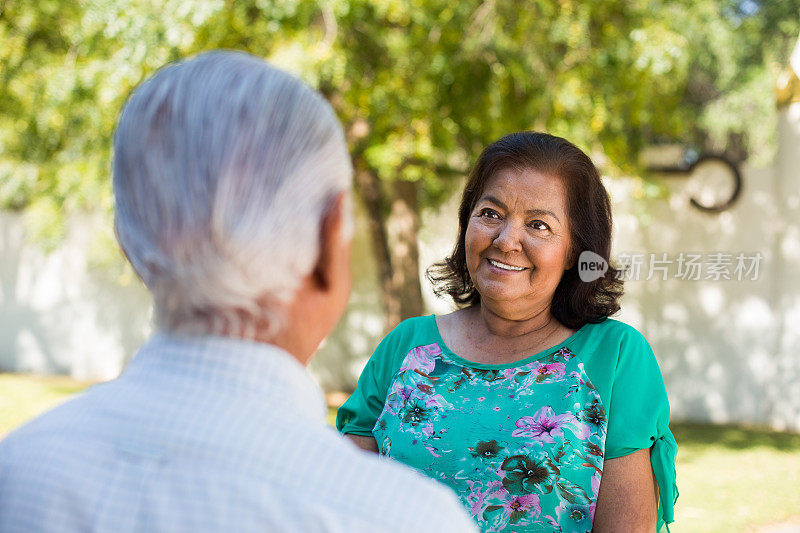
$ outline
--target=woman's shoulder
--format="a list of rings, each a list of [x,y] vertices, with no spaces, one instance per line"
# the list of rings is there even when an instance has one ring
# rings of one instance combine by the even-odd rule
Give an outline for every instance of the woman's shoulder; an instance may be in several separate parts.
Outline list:
[[[634,343],[647,342],[643,334],[636,328],[626,323],[616,319],[606,317],[595,323],[587,323],[584,327],[587,331],[589,337],[601,338],[604,340],[617,340],[621,342]]]
[[[432,328],[435,328],[436,322],[435,316],[431,314],[413,317],[402,320],[387,336],[399,337],[400,338],[411,337],[430,332]]]
[[[415,345],[428,344],[435,341],[436,333],[436,321],[434,315],[427,315],[408,318],[402,321],[389,332],[380,343],[375,353],[384,352],[395,354],[399,351],[406,351]]]
[[[624,322],[610,318],[605,318],[599,322],[586,324],[582,329],[583,334],[575,336],[575,340],[572,344],[573,351],[581,353],[587,356],[602,354],[602,359],[608,362],[610,354],[615,353],[622,357],[639,355],[646,356],[652,356],[652,350],[644,335],[636,328]]]
[[[606,402],[610,400],[610,395],[615,383],[624,383],[618,390],[638,391],[647,386],[663,383],[658,363],[653,350],[643,334],[636,328],[618,320],[607,318],[605,320],[585,326],[587,333],[569,347],[572,352],[579,356],[584,365],[585,371]]]

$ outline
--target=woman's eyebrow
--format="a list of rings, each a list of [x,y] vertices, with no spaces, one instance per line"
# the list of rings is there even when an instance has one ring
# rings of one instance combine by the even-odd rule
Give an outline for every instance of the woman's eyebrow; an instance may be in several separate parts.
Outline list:
[[[528,215],[548,215],[553,217],[557,221],[560,223],[560,219],[555,215],[555,213],[549,210],[541,209],[531,209],[526,211],[527,216]]]
[[[549,210],[536,208],[532,209],[526,210],[526,215],[547,215],[551,216],[560,223],[560,219],[558,217],[555,213]],[[507,211],[508,207],[502,201],[495,197],[491,195],[485,195],[480,201],[487,201],[492,203]]]
[[[479,202],[482,201],[487,201],[492,203],[500,207],[505,210],[508,210],[508,207],[501,201],[495,197],[490,195],[486,195],[481,198]]]

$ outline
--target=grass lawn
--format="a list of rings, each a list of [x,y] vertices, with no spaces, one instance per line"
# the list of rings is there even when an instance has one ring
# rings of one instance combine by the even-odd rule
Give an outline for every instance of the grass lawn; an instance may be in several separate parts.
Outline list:
[[[796,523],[792,531],[800,531],[800,435],[736,426],[716,426],[696,424],[673,424],[673,432],[679,445],[677,466],[678,484],[680,494],[672,533],[754,531],[760,526],[790,520]]]
[[[0,373],[0,437],[24,422],[64,401],[71,395],[84,389],[89,383],[80,382],[64,376],[35,376],[16,374]]]
[[[679,497],[672,533],[722,533],[759,531],[764,526],[792,520],[798,525],[796,531],[800,531],[800,435],[739,426],[716,426],[701,424],[676,423],[671,426],[680,448],[677,465]],[[63,401],[70,395],[88,386],[65,377],[41,377],[0,373],[0,436],[29,419]],[[333,424],[335,408],[328,412],[328,421]]]

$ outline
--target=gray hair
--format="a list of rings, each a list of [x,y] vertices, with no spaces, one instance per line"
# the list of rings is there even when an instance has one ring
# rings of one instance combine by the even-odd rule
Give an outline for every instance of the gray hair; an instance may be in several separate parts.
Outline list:
[[[157,326],[168,331],[253,336],[256,324],[264,320],[275,334],[285,322],[284,306],[290,302],[303,277],[311,271],[318,257],[321,221],[339,194],[351,188],[352,168],[341,125],[325,99],[296,78],[249,54],[218,50],[166,66],[134,90],[123,109],[114,139],[113,183],[116,200],[115,224],[118,239],[133,267],[154,296]],[[345,239],[352,235],[352,220],[346,220]]]

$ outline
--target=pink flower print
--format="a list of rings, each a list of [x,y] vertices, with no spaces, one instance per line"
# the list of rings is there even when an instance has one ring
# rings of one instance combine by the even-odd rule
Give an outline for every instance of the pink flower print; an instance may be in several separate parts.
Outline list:
[[[397,414],[409,403],[413,401],[414,390],[413,388],[395,383],[392,388],[391,392],[387,397],[386,404],[388,413]]]
[[[548,443],[554,443],[553,435],[563,437],[563,425],[577,422],[575,416],[570,413],[561,414],[556,416],[551,406],[544,406],[532,416],[521,417],[516,423],[517,429],[512,432],[512,436],[517,437],[530,437]]]
[[[483,397],[478,397],[477,400],[480,401],[484,401],[486,398],[482,396]]]
[[[398,372],[419,370],[427,374],[433,371],[435,366],[435,358],[442,353],[437,344],[417,347],[408,352]]]
[[[584,381],[578,372],[574,371],[570,372],[570,377],[575,379],[580,385],[584,385],[585,383]]]
[[[498,412],[502,409],[498,406],[497,406],[492,409],[497,412]]]
[[[477,491],[473,491],[468,497],[468,501],[472,502],[470,512],[473,517],[477,516],[483,507],[488,493]]]
[[[594,434],[591,427],[587,424],[583,423],[575,417],[574,422],[569,425],[569,428],[578,439],[583,440],[587,440],[590,436]]]
[[[438,453],[438,448],[428,445],[424,445],[425,449],[435,457],[440,457],[442,456]]]
[[[402,398],[404,403],[407,403],[411,397],[412,392],[413,393],[414,389],[410,387],[406,386],[401,386],[397,392],[400,397]]]
[[[576,355],[567,348],[565,347],[559,350],[555,353],[553,355],[554,358],[559,358],[559,357],[567,361],[571,359]]]
[[[426,407],[442,408],[450,406],[448,403],[441,394],[435,394],[425,398],[425,403]]]
[[[598,494],[601,480],[601,475],[599,472],[595,472],[591,479],[591,485],[592,495],[594,496],[594,500]],[[592,515],[593,517],[593,512]]]
[[[489,489],[489,491],[505,491],[504,486],[503,488],[502,480],[498,479],[496,479],[487,483],[487,489]],[[500,468],[498,468],[498,473],[500,472]]]
[[[545,364],[539,366],[536,372],[536,382],[540,383],[548,378],[552,378],[559,379],[565,375],[566,368],[563,363],[551,363]]]
[[[555,518],[549,515],[547,515],[544,517],[549,524],[553,527],[555,528],[553,532],[561,532],[562,530],[560,526]]]
[[[472,507],[470,507],[469,511],[472,516],[478,516],[478,514],[483,508],[483,504],[486,500],[486,493],[481,492],[477,492],[475,495],[475,501],[472,502]]]
[[[503,516],[512,524],[518,523],[520,519],[530,512],[534,518],[539,516],[541,512],[540,501],[538,496],[534,494],[528,494],[526,495],[514,496],[503,504]]]

